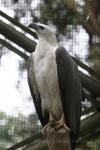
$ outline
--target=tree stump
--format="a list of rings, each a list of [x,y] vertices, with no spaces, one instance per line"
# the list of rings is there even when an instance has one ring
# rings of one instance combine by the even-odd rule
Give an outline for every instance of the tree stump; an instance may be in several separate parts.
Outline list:
[[[54,129],[49,127],[47,130],[47,132],[45,136],[46,136],[48,146],[49,150],[71,150],[71,148],[70,135],[69,131],[67,131],[63,128],[58,129],[60,130],[52,130]]]

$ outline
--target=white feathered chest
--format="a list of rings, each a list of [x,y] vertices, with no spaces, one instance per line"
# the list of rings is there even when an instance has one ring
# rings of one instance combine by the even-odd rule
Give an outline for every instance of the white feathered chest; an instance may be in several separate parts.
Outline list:
[[[57,68],[56,60],[55,55],[55,51],[57,47],[53,47],[47,43],[43,43],[41,44],[39,43],[36,48],[36,50],[34,54],[34,69],[35,75],[37,86],[38,89],[41,97],[42,106],[42,110],[44,111],[46,110],[50,112],[51,111],[57,118],[61,117],[62,111],[62,107],[60,93],[58,81]]]

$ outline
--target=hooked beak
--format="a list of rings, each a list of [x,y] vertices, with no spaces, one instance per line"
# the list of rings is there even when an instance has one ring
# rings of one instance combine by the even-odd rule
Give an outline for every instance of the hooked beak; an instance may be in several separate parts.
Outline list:
[[[27,26],[37,31],[39,30],[39,26],[35,23],[31,23],[33,24],[29,24],[29,26]]]

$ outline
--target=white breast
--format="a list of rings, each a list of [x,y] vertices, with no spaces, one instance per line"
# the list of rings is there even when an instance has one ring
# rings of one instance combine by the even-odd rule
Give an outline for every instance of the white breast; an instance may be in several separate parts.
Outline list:
[[[57,117],[61,117],[62,111],[62,107],[60,93],[58,82],[57,69],[55,54],[56,47],[49,47],[45,45],[45,48],[43,49],[38,49],[41,47],[37,47],[34,58],[34,61],[35,75],[37,86],[41,97],[42,105],[42,110],[45,111],[45,110],[50,111]]]

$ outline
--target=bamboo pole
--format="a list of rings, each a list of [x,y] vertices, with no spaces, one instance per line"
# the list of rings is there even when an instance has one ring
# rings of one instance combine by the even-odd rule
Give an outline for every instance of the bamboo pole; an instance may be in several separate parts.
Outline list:
[[[36,45],[32,40],[27,37],[22,33],[18,31],[17,30],[6,23],[0,20],[0,34],[1,34],[7,38],[9,40],[13,42],[21,47],[28,52],[33,52],[36,46]]]
[[[1,16],[5,18],[13,24],[20,28],[27,33],[28,33],[34,37],[37,38],[37,37],[36,33],[31,30],[30,29],[26,27],[22,24],[13,18],[7,15],[7,14],[0,10],[0,16]]]

